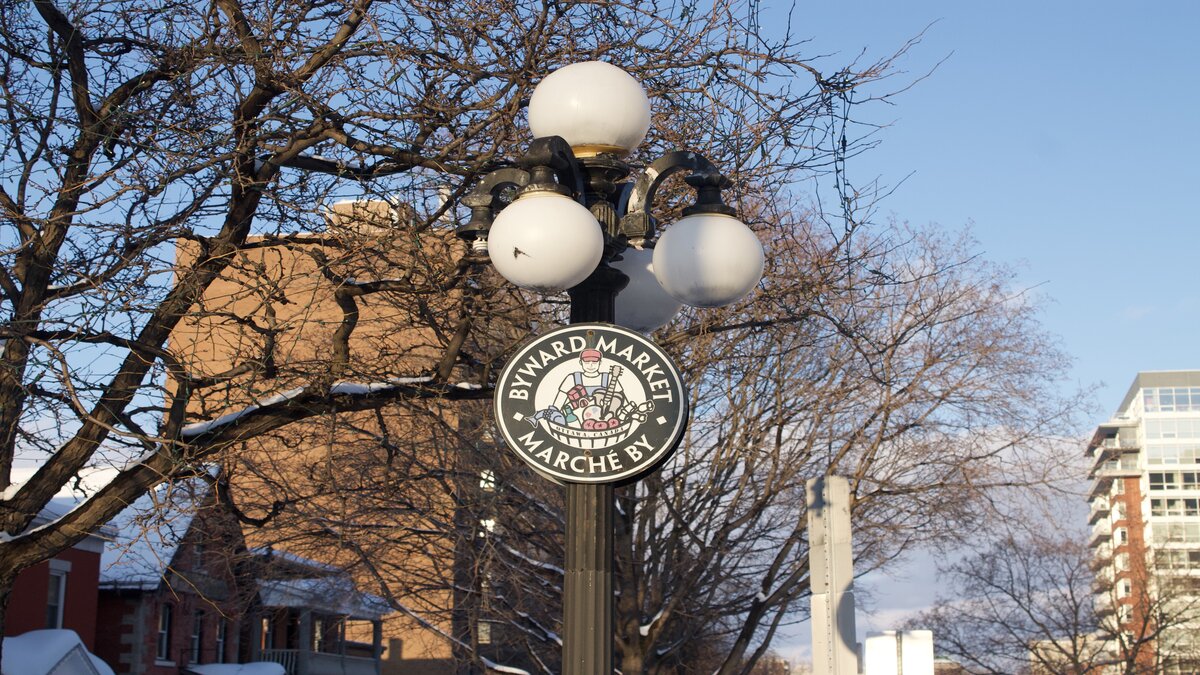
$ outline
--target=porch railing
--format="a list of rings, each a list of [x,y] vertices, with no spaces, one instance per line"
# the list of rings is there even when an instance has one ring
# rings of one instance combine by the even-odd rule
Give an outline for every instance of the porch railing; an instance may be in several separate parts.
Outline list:
[[[278,663],[284,667],[288,675],[296,675],[297,671],[297,656],[299,650],[291,649],[264,649],[260,651],[259,658],[263,661],[269,661]]]
[[[307,652],[306,657],[308,666],[307,671],[308,675],[377,675],[377,659],[316,652]],[[290,649],[265,649],[260,652],[259,658],[264,661],[270,661],[281,664],[289,675],[298,675],[298,664],[300,657],[300,650]]]

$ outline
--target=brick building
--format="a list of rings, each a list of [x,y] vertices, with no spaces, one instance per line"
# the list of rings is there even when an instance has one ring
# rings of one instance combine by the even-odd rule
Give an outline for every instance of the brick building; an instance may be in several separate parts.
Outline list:
[[[206,481],[190,480],[162,486],[128,507],[111,523],[118,535],[105,551],[100,581],[96,653],[119,672],[134,675],[175,675],[196,664],[274,661],[284,664],[289,673],[376,675],[381,647],[379,624],[386,609],[379,600],[360,594],[347,577],[337,569],[270,550],[247,550],[238,521],[220,505]],[[365,623],[373,642],[357,643],[347,640],[347,623]]]
[[[1113,417],[1097,427],[1086,449],[1092,460],[1089,521],[1093,527],[1090,540],[1098,582],[1095,607],[1103,620],[1117,629],[1116,649],[1135,655],[1138,663],[1149,672],[1190,673],[1200,671],[1200,371],[1139,372]]]
[[[171,348],[178,361],[201,378],[248,369],[247,364],[269,364],[201,392],[188,412],[196,419],[211,420],[322,380],[341,388],[386,386],[390,379],[428,373],[440,357],[445,336],[429,326],[429,317],[455,317],[460,299],[455,293],[355,295],[358,286],[377,280],[399,284],[438,282],[455,274],[461,245],[449,230],[413,234],[390,226],[404,214],[385,201],[347,201],[332,206],[328,230],[283,246],[252,247],[242,252],[173,334]],[[411,487],[396,458],[424,454],[429,463],[410,472],[443,472],[456,460],[453,448],[464,442],[457,411],[418,403],[390,406],[378,412],[342,413],[297,423],[247,441],[226,455],[234,501],[256,514],[271,511],[276,501],[289,507],[259,528],[245,528],[246,541],[340,566],[356,566],[361,583],[412,591],[403,598],[410,612],[391,614],[383,624],[383,674],[455,673],[453,644],[496,645],[502,636],[485,621],[471,620],[469,626],[452,626],[458,600],[450,589],[485,583],[477,576],[465,582],[456,567],[456,543],[438,532],[472,525],[456,522],[443,485],[428,491]],[[347,296],[353,296],[352,335],[339,346],[339,330],[348,327]],[[330,358],[341,350],[350,351],[349,363],[334,374]],[[197,254],[194,243],[181,242],[177,255],[184,262]],[[355,499],[344,499],[320,485],[340,482]],[[356,532],[353,546],[335,533],[340,526]],[[324,246],[333,237],[354,243],[337,249]],[[404,495],[387,492],[397,482],[405,482]],[[408,537],[404,546],[396,546],[394,537]],[[473,488],[480,491],[478,473]]]
[[[5,614],[4,635],[13,636],[40,629],[68,629],[76,632],[89,651],[94,650],[96,639],[97,594],[101,555],[105,540],[114,534],[109,527],[82,540],[70,549],[60,552],[53,558],[25,569],[17,576]],[[75,501],[66,499],[54,499],[31,524],[31,528],[36,528],[60,517],[75,506]]]

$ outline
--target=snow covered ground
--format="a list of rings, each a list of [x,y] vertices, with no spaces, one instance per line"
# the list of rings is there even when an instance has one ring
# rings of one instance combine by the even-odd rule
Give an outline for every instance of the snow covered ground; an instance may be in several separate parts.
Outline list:
[[[271,662],[255,662],[244,664],[211,664],[190,666],[186,672],[196,675],[285,675],[285,670],[282,665]]]

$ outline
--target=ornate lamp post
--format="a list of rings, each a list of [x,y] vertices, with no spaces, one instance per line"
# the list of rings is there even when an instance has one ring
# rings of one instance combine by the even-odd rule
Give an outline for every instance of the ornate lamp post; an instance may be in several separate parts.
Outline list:
[[[457,232],[479,255],[486,251],[499,274],[520,287],[543,292],[569,291],[571,300],[570,323],[619,323],[644,333],[665,324],[682,306],[715,307],[731,303],[747,295],[760,279],[765,259],[760,242],[720,198],[729,181],[706,159],[692,152],[672,152],[645,167],[635,178],[623,158],[642,141],[650,125],[650,105],[642,86],[625,72],[602,61],[569,65],[547,76],[535,90],[529,106],[529,123],[535,138],[517,167],[487,173],[463,201],[473,215]],[[625,473],[612,482],[603,479],[575,481],[556,473],[567,489],[567,553],[564,598],[564,675],[595,675],[613,672],[613,485],[641,477]],[[686,171],[685,181],[696,191],[696,202],[657,238],[658,224],[651,214],[656,191],[667,177]]]

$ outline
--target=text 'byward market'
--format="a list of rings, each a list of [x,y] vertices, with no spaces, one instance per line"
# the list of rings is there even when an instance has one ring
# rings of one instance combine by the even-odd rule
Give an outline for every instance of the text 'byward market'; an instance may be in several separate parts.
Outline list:
[[[667,375],[658,363],[652,363],[655,357],[644,351],[635,351],[635,345],[631,344],[622,347],[617,339],[607,339],[601,335],[594,347],[612,358],[623,361],[640,372],[645,378],[653,399],[670,402],[674,400]],[[507,394],[508,398],[518,400],[529,400],[530,389],[534,384],[531,380],[536,377],[537,372],[556,360],[587,348],[586,340],[581,336],[572,336],[562,340],[554,341],[535,354],[531,354],[515,371]]]

